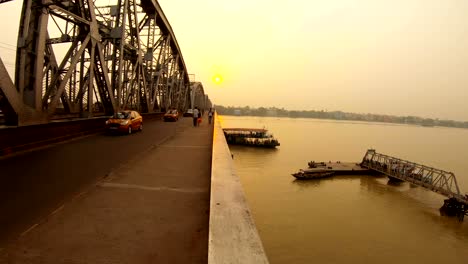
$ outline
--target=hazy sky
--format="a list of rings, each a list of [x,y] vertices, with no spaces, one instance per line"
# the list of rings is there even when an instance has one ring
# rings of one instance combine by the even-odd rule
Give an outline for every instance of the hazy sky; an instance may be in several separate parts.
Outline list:
[[[199,81],[203,82],[206,91],[214,103],[226,105],[275,106],[288,109],[321,110],[340,110],[349,112],[403,115],[468,120],[468,0],[290,0],[286,1],[264,0],[159,0],[161,5],[173,28],[189,71]],[[1,30],[0,55],[6,63],[14,64],[14,47],[5,44],[16,45],[17,23],[22,0],[0,5]],[[222,84],[216,84],[211,80],[216,73],[223,77]]]

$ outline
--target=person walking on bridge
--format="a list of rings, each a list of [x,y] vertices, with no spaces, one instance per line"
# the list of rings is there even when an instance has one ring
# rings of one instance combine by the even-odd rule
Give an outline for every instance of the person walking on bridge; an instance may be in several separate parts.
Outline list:
[[[195,126],[195,128],[198,124],[199,111],[197,107],[195,107],[195,109],[193,111],[193,126]]]
[[[213,115],[213,110],[211,107],[208,113],[208,119],[210,125],[211,123],[211,122]]]

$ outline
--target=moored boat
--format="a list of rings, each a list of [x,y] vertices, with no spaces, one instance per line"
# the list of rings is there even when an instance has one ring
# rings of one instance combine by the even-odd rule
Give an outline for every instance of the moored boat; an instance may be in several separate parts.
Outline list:
[[[324,170],[302,170],[302,169],[298,171],[300,172],[294,173],[291,175],[301,180],[310,179],[317,179],[329,177],[333,175],[334,173],[335,172]]]
[[[267,129],[243,128],[227,128],[223,129],[225,136],[226,140],[228,144],[239,145],[258,147],[267,148],[274,148],[280,145],[277,139],[274,138],[273,135],[268,133]]]

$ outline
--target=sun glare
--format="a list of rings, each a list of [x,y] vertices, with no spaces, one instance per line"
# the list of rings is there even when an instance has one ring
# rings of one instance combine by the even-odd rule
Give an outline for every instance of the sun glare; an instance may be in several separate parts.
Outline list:
[[[216,84],[221,84],[223,81],[223,79],[221,75],[217,74],[212,77],[212,81]]]

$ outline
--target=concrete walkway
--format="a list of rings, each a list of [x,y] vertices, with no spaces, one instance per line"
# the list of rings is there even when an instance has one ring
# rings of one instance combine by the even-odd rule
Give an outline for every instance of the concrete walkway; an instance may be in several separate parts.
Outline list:
[[[190,118],[184,118],[173,124],[177,127],[175,134],[162,143],[122,164],[106,178],[68,202],[46,218],[23,233],[19,239],[0,250],[0,263],[107,263],[207,263],[208,249],[208,234],[210,183],[213,127],[207,124],[206,117],[200,127],[192,127]]]

